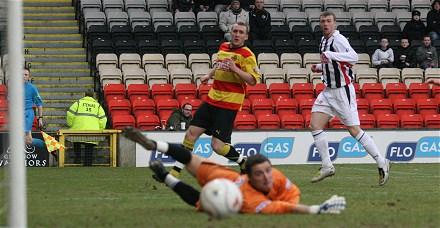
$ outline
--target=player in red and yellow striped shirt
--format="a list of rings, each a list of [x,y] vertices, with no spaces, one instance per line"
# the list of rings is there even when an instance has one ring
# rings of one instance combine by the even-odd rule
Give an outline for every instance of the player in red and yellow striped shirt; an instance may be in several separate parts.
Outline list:
[[[249,30],[247,25],[239,22],[233,25],[231,33],[231,42],[225,42],[219,48],[217,63],[212,70],[201,78],[201,83],[206,84],[214,75],[215,78],[211,89],[206,100],[197,110],[183,141],[183,146],[193,151],[195,142],[204,133],[212,136],[212,148],[216,153],[236,162],[240,165],[240,169],[244,172],[244,165],[245,159],[230,145],[233,126],[234,121],[238,111],[241,107],[245,96],[246,84],[255,85],[260,79],[259,71],[255,56],[251,50],[243,44],[247,40]],[[171,172],[175,177],[179,176],[180,171],[184,166],[180,163],[176,163]]]

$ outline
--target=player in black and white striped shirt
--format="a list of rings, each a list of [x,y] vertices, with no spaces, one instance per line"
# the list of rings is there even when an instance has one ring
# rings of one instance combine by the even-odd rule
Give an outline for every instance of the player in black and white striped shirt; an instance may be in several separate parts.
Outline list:
[[[336,18],[334,13],[326,11],[320,14],[320,26],[323,31],[323,36],[320,43],[321,64],[311,66],[313,72],[322,72],[322,80],[327,86],[319,95],[313,105],[310,124],[309,128],[314,138],[315,145],[322,159],[322,166],[317,175],[310,181],[315,182],[320,181],[327,177],[335,175],[335,169],[330,159],[328,148],[328,140],[323,130],[325,125],[336,115],[346,127],[350,134],[360,142],[368,153],[374,158],[379,168],[379,185],[383,185],[387,182],[389,175],[390,162],[382,157],[371,137],[360,128],[360,123],[357,108],[355,90],[353,85],[354,75],[351,68],[358,60],[358,56],[349,43],[347,39],[336,30]]]

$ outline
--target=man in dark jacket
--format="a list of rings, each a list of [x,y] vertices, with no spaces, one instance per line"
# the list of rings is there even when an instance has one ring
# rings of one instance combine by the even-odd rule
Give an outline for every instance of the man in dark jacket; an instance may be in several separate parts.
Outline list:
[[[271,40],[272,38],[270,31],[271,33],[271,17],[269,12],[264,9],[264,0],[256,0],[255,3],[255,9],[249,12],[249,25],[250,27],[249,38],[252,43],[253,40],[260,39],[266,39]]]
[[[394,57],[394,67],[401,69],[406,68],[412,68],[417,67],[417,64],[415,58],[415,50],[411,48],[409,44],[409,40],[406,38],[402,38],[401,40],[401,44],[396,51]]]
[[[167,122],[166,129],[169,130],[187,130],[192,119],[192,105],[188,103],[185,103],[182,107],[182,109],[175,109],[168,119]]]
[[[173,0],[172,6],[173,12],[173,13],[180,12],[193,12],[195,6],[193,0]]]
[[[440,0],[434,0],[432,3],[432,10],[428,12],[427,17],[427,31],[429,35],[431,38],[431,42],[433,42],[438,39],[439,39],[440,31]]]
[[[425,27],[424,23],[422,22],[420,17],[421,15],[420,11],[416,10],[415,10],[413,11],[412,12],[412,19],[405,26],[403,30],[403,35],[409,39],[409,43],[413,40],[422,40],[424,35],[426,34]]]

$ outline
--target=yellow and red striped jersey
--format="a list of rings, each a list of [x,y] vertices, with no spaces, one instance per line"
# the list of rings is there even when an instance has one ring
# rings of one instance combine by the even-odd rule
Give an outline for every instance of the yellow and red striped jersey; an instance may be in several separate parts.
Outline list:
[[[218,54],[217,65],[217,69],[215,72],[215,78],[212,87],[209,92],[206,102],[214,106],[234,110],[239,110],[244,100],[246,87],[246,83],[242,80],[233,72],[224,70],[222,63],[223,59],[227,58],[231,58],[235,63],[238,68],[250,74],[259,82],[260,78],[259,70],[254,53],[249,48],[245,46],[234,49],[230,48],[229,42],[225,42],[220,46]]]

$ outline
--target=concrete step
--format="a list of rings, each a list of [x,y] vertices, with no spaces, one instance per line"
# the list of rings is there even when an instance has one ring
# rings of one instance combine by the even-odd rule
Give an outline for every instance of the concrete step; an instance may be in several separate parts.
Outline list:
[[[24,0],[23,3],[23,5],[27,7],[28,6],[71,6],[72,4],[72,0]]]
[[[37,87],[40,93],[45,92],[64,93],[69,93],[74,92],[74,93],[78,92],[84,94],[85,90],[91,88],[93,89],[93,84],[85,84],[81,85],[75,84],[36,84]]]
[[[94,80],[92,77],[47,77],[41,76],[35,77],[37,76],[33,76],[31,77],[32,83],[39,84],[45,84],[49,83],[56,84],[93,84]]]
[[[65,26],[78,26],[78,21],[74,20],[24,20],[24,26],[27,27],[43,27],[58,26],[56,27]]]
[[[68,48],[62,47],[64,48],[25,48],[24,50],[26,54],[33,54],[37,55],[46,54],[86,54],[86,52],[85,48]]]
[[[83,97],[84,97],[84,92],[40,92],[40,96],[45,100],[58,100],[62,99],[71,100],[77,100]]]
[[[68,108],[62,108],[64,109],[59,108],[57,109],[51,108],[47,108],[43,106],[44,108],[45,121],[46,120],[51,119],[49,120],[59,119],[63,119],[63,120],[65,124],[66,113]],[[49,122],[53,123],[55,122],[51,121]]]
[[[90,76],[90,70],[88,69],[32,69],[31,76],[34,77],[42,76],[49,77],[83,77]]]
[[[24,20],[50,20],[48,19],[55,20],[71,20],[75,19],[75,14],[74,12],[66,13],[60,13],[54,12],[56,13],[25,13],[23,14]]]
[[[23,13],[27,14],[34,13],[55,13],[53,12],[60,13],[71,13],[75,11],[75,8],[72,6],[41,6],[37,7],[33,6],[24,6],[23,9]]]
[[[44,110],[46,110],[46,108],[62,108],[66,110],[75,102],[78,100],[44,100]]]
[[[38,40],[37,41],[33,41],[25,40],[24,42],[25,48],[62,48],[60,47],[69,48],[81,48],[83,44],[83,42],[82,40],[72,41],[49,41],[51,42]]]
[[[47,133],[48,132],[56,132],[54,133],[58,132],[59,129],[69,129],[67,125],[68,124],[59,124],[45,123],[46,128],[45,132]]]
[[[26,61],[28,65],[26,65],[34,69],[88,69],[89,62],[39,62],[33,61],[35,62],[27,61]]]
[[[27,34],[78,34],[79,32],[79,26],[53,26],[39,27],[35,27],[32,26],[28,27],[24,27],[24,33]]]
[[[82,41],[83,39],[81,34],[25,34],[25,40],[32,41],[37,41],[35,40],[44,41],[76,41],[80,40]]]
[[[25,58],[27,62],[77,62],[81,61],[83,62],[87,61],[86,56],[86,54],[79,54],[73,55],[69,54],[63,55],[57,54],[53,54],[51,55],[25,55]]]

